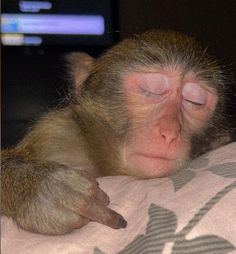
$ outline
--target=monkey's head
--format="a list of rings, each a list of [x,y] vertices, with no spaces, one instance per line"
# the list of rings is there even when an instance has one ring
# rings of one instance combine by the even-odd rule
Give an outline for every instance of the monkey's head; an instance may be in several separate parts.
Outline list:
[[[189,158],[228,141],[220,123],[223,119],[225,78],[215,59],[209,56],[194,39],[180,33],[168,31],[150,31],[122,41],[109,50],[101,57],[95,61],[91,61],[92,65],[87,74],[85,81],[76,89],[80,92],[79,105],[88,104],[94,109],[93,114],[98,116],[109,126],[112,133],[119,140],[117,144],[123,165],[125,165],[128,174],[144,177],[157,177],[167,175],[185,165]],[[79,75],[75,78],[80,79]]]

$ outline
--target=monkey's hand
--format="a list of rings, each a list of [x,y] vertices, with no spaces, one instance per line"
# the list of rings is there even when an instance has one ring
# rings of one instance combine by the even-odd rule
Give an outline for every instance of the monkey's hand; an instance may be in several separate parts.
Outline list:
[[[64,234],[81,227],[91,221],[95,221],[116,229],[126,227],[126,222],[122,216],[107,207],[109,203],[109,198],[99,187],[95,178],[91,176],[85,171],[69,168],[62,165],[51,163],[40,164],[19,162],[13,164],[9,163],[3,163],[2,186],[2,213],[13,218],[20,227],[30,231],[45,234]]]

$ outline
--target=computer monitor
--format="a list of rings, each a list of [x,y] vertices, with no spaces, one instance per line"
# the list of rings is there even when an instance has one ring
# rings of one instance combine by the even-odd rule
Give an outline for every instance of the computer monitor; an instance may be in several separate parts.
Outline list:
[[[115,36],[115,23],[114,6],[117,1],[107,0],[98,1],[96,0],[45,0],[41,1],[27,0],[3,0],[2,3],[1,26],[1,43],[5,46],[22,46],[65,45],[108,46],[113,43]]]
[[[12,146],[22,138],[26,131],[33,122],[46,111],[63,102],[66,96],[70,81],[68,79],[67,70],[64,58],[67,53],[74,51],[84,51],[95,57],[99,55],[106,49],[117,41],[116,24],[117,15],[116,0],[41,0],[2,0],[1,29],[2,63],[1,67],[2,77],[2,147]]]

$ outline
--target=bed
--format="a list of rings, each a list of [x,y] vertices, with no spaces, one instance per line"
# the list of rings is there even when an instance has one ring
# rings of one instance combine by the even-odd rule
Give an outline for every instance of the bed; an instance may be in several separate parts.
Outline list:
[[[1,254],[78,254],[82,253],[89,254],[110,254],[114,253],[125,254],[160,253],[164,254],[207,253],[221,254],[225,253],[236,254],[236,141],[210,152],[193,161],[189,167],[169,177],[146,180],[141,180],[126,176],[106,177],[98,179],[100,186],[110,197],[111,202],[109,206],[123,215],[128,222],[128,226],[124,229],[115,230],[94,222],[90,223],[81,229],[76,230],[67,235],[59,236],[47,236],[30,233],[18,228],[10,218],[1,217]]]

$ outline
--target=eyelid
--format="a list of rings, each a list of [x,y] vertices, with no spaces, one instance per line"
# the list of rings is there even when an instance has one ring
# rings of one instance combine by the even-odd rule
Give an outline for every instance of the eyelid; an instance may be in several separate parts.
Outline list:
[[[138,86],[141,92],[148,95],[159,96],[163,95],[169,91],[170,84],[169,83],[165,75],[159,74],[158,75],[149,77],[149,75],[147,75],[138,80],[139,85]]]
[[[159,94],[149,91],[145,89],[140,86],[139,87],[139,88],[142,94],[144,94],[146,96],[150,96],[159,97],[163,95],[164,94]]]
[[[182,91],[182,95],[184,100],[191,102],[195,104],[204,105],[207,103],[208,93],[208,92],[206,89],[199,85],[194,83],[189,82],[185,84]]]
[[[205,102],[198,102],[193,100],[185,99],[184,97],[184,101],[190,102],[191,103],[197,106],[202,106],[206,104]]]
[[[182,103],[185,108],[196,111],[199,110],[203,109],[205,106],[205,104],[197,104],[197,103],[186,100],[182,100],[184,101]]]

